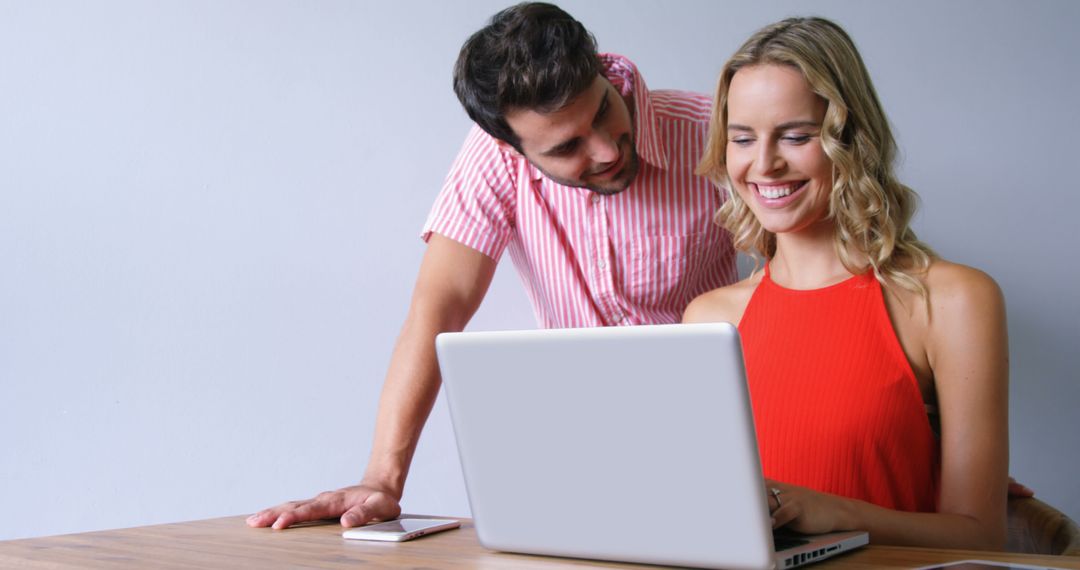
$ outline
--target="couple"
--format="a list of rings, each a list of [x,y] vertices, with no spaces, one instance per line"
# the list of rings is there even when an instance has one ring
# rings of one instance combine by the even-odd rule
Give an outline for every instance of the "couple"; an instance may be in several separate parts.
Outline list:
[[[497,260],[508,247],[542,327],[572,327],[710,321],[736,322],[741,333],[774,524],[807,533],[864,528],[875,542],[993,550],[1004,545],[1007,468],[1007,349],[1004,303],[998,286],[982,272],[939,259],[908,227],[917,197],[893,176],[894,138],[862,61],[847,33],[826,19],[789,19],[764,28],[748,40],[724,66],[714,101],[692,93],[648,90],[633,64],[620,56],[597,54],[593,38],[575,19],[553,5],[526,2],[502,11],[464,44],[454,70],[454,89],[476,127],[470,132],[423,231],[428,244],[407,319],[394,351],[381,397],[372,452],[362,484],[260,511],[247,524],[281,529],[305,520],[339,517],[345,527],[398,516],[408,466],[440,385],[433,338],[439,331],[462,330],[486,294]],[[757,255],[759,268],[736,284],[735,249]]]

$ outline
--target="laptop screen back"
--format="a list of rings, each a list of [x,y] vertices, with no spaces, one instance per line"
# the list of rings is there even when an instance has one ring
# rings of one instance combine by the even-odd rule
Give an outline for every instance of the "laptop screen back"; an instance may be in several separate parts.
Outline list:
[[[442,334],[437,339],[438,356],[477,533],[484,547],[506,551],[684,566],[771,567],[773,559],[770,525],[737,331],[730,324],[709,324]]]

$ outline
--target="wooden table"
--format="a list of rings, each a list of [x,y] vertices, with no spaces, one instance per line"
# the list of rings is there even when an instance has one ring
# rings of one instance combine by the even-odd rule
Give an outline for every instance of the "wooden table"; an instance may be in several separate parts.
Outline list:
[[[479,545],[471,520],[463,521],[462,528],[435,534],[404,543],[382,543],[342,539],[338,523],[315,524],[282,531],[248,528],[242,516],[115,530],[0,542],[0,568],[120,568],[351,568],[476,569],[657,568],[653,567],[501,553],[486,550]],[[932,549],[870,546],[812,566],[816,570],[855,568],[903,568],[973,558],[1080,569],[1080,558]]]

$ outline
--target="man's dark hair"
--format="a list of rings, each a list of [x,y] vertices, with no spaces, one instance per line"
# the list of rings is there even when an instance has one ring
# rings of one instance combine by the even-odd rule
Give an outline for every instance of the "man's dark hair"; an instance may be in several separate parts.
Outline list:
[[[454,90],[470,118],[491,136],[506,142],[521,151],[520,140],[505,120],[505,112],[515,109],[528,109],[544,112],[557,111],[587,89],[601,71],[595,40],[582,24],[555,5],[543,3],[522,3],[498,12],[486,26],[471,36],[463,45],[455,66],[453,81]]]

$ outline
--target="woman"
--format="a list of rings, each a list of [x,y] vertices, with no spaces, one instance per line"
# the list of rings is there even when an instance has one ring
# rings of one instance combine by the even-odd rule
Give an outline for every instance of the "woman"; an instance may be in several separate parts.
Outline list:
[[[1004,546],[1007,469],[1007,347],[1004,300],[995,282],[983,272],[938,258],[909,228],[917,197],[894,176],[895,142],[868,74],[852,41],[839,26],[822,18],[789,19],[761,29],[727,62],[719,80],[709,144],[699,171],[729,189],[730,198],[716,217],[732,234],[738,248],[765,261],[747,280],[699,296],[686,310],[684,322],[723,321],[739,323],[774,524],[809,533],[865,528],[875,543],[993,550]]]

